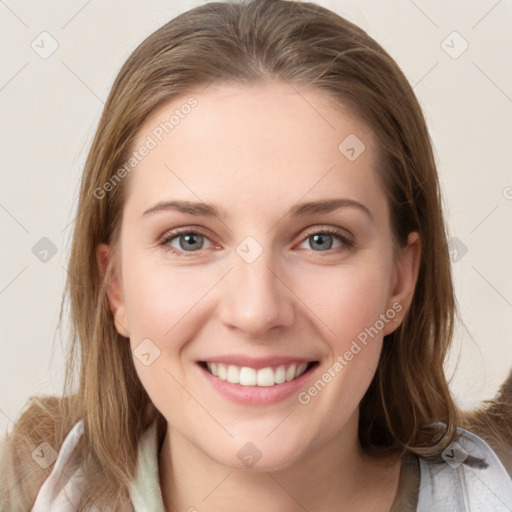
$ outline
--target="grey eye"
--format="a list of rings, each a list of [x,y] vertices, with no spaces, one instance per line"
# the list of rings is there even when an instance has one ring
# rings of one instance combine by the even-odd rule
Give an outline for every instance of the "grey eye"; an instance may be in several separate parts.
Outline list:
[[[205,248],[204,243],[209,240],[204,236],[198,233],[191,232],[187,233],[181,234],[175,236],[169,240],[169,245],[179,250],[187,251],[191,252],[199,250]],[[178,246],[172,244],[176,241],[178,241]]]

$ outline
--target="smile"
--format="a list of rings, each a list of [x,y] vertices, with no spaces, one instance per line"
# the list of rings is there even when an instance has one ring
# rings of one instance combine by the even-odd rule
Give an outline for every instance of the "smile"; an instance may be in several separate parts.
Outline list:
[[[223,397],[242,406],[266,406],[296,397],[300,390],[307,386],[307,382],[314,378],[315,373],[320,365],[319,360],[285,355],[276,355],[260,358],[239,354],[227,354],[214,356],[197,361],[197,367],[210,388]]]
[[[270,387],[282,384],[297,379],[309,370],[317,362],[303,362],[299,364],[295,363],[272,367],[270,366],[258,369],[246,366],[239,366],[231,364],[226,364],[214,362],[203,362],[202,365],[210,374],[221,380],[226,381],[232,384],[238,384],[242,386],[249,386]]]

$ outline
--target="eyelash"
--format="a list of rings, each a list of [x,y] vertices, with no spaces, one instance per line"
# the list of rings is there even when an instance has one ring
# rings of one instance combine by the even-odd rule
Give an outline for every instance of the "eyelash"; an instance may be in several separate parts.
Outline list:
[[[330,254],[353,250],[355,247],[355,243],[347,237],[341,234],[339,230],[331,227],[326,227],[319,229],[317,228],[307,231],[301,240],[301,244],[310,237],[316,234],[330,235],[339,239],[343,243],[338,247],[322,251],[316,251],[310,249],[320,257],[322,253]],[[169,245],[170,242],[181,235],[187,234],[200,235],[208,239],[208,236],[200,230],[184,229],[177,229],[167,233],[162,237],[158,243],[166,252],[175,255],[189,257],[201,252],[201,250],[195,251],[180,251]]]

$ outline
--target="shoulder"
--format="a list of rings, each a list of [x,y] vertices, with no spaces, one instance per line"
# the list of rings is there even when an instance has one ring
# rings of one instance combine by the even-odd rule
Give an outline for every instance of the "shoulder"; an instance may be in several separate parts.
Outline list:
[[[39,490],[38,494],[31,512],[46,512],[50,510],[57,510],[61,512],[73,512],[79,508],[83,492],[91,488],[83,470],[83,454],[77,448],[84,434],[84,425],[81,419],[71,429],[64,441],[55,460],[52,471]],[[137,471],[129,485],[130,505],[130,510],[150,510],[154,512],[164,512],[164,508],[159,484],[158,465],[157,424],[153,423],[142,436],[139,443],[137,457]],[[110,508],[98,508],[93,504],[88,507],[86,512],[111,512]]]
[[[71,404],[69,398],[46,396],[42,397],[34,396],[28,399],[20,416],[17,420],[11,432],[4,437],[0,445],[0,510],[30,510],[41,486],[51,472],[51,467],[57,453],[73,422],[68,420],[66,412]]]
[[[82,490],[86,488],[86,484],[84,475],[82,471],[82,462],[80,456],[80,452],[76,450],[79,442],[83,434],[83,422],[81,419],[73,426],[63,442],[58,454],[54,453],[50,453],[50,457],[54,460],[53,468],[50,474],[44,482],[39,491],[31,512],[43,512],[49,510],[58,510],[62,512],[72,512],[77,509],[81,498]]]
[[[487,443],[477,435],[465,429],[459,429],[460,437],[448,447],[442,453],[436,460],[428,460],[420,457],[420,468],[421,476],[417,510],[424,512],[434,510],[440,512],[472,510],[507,511],[512,510],[512,480],[497,455]]]

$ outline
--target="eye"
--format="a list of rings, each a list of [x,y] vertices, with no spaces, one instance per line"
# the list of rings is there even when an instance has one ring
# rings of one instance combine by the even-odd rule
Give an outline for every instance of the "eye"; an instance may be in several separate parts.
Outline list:
[[[206,248],[208,248],[212,245],[208,238],[203,234],[197,231],[189,230],[176,230],[165,235],[159,243],[159,245],[163,246],[165,250],[173,254],[186,255],[185,253],[194,253]],[[208,242],[209,246],[204,246],[205,242]]]
[[[316,252],[338,252],[352,248],[354,244],[350,239],[335,228],[323,228],[321,229],[317,228],[308,232],[307,232],[305,237],[301,243],[301,245],[307,242],[309,243],[311,249]],[[337,239],[340,243],[333,248],[333,239]]]
[[[165,251],[177,256],[192,256],[204,249],[210,248],[214,245],[206,235],[195,229],[188,229],[179,229],[166,233],[159,242],[159,245],[163,247]],[[324,252],[330,254],[341,252],[354,248],[355,243],[337,229],[329,227],[321,228],[317,228],[308,231],[305,235],[300,245],[307,243],[310,245],[309,249],[317,253]],[[334,245],[337,239],[338,244]]]

